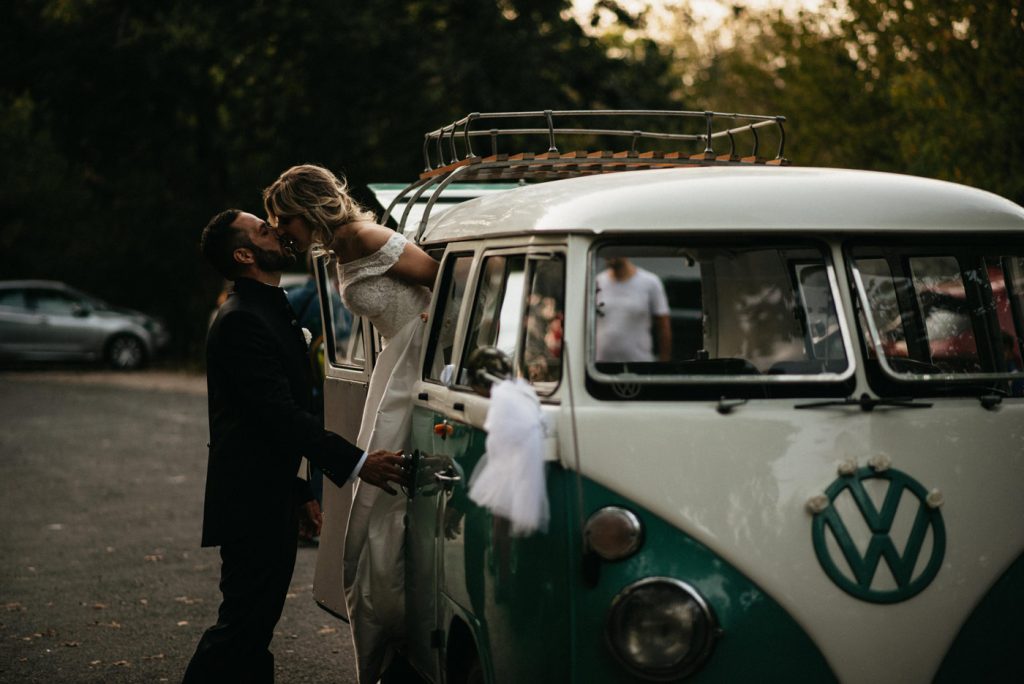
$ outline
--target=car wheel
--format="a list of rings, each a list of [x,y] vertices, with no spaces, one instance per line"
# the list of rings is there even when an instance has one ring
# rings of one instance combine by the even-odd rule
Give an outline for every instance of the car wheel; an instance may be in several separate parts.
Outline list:
[[[139,368],[145,363],[146,353],[143,342],[138,338],[132,335],[118,335],[108,343],[106,358],[110,366],[117,370],[134,370]]]

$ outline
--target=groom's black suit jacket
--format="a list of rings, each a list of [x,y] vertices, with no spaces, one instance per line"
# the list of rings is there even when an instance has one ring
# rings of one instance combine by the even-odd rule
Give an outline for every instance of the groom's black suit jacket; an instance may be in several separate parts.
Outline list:
[[[306,457],[336,484],[345,483],[363,452],[339,436],[323,429],[320,418],[313,413],[312,397],[313,381],[305,338],[282,289],[240,277],[212,323],[207,338],[207,367],[210,437],[202,542],[205,547],[278,531],[295,518],[297,505],[309,499],[308,486],[296,476],[302,455]]]

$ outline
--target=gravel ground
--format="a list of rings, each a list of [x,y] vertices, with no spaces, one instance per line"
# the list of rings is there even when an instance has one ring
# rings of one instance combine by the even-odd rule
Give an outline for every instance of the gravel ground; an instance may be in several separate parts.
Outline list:
[[[215,620],[219,558],[216,549],[199,548],[208,433],[204,376],[164,371],[128,373],[65,370],[0,372],[0,682],[177,682],[203,630]],[[313,604],[311,589],[316,549],[301,547],[289,599],[271,647],[276,657],[279,682],[354,682],[348,628]]]

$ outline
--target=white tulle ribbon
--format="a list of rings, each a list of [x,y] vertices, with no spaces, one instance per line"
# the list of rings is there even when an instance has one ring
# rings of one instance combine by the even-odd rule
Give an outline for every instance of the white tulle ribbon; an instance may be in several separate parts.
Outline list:
[[[491,389],[491,403],[484,426],[487,431],[486,452],[475,468],[469,486],[469,498],[477,504],[510,521],[512,536],[526,536],[547,529],[549,514],[543,454],[544,426],[540,402],[531,385],[521,379],[496,382]]]

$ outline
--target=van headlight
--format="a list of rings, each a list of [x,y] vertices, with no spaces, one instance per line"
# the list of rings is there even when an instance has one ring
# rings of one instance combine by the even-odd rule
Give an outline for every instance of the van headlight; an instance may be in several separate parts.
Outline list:
[[[623,589],[614,599],[609,611],[606,632],[608,644],[615,657],[635,675],[651,680],[674,680],[694,672],[712,650],[718,631],[718,627],[709,606],[696,590],[685,583],[672,578],[652,577],[637,582]]]

